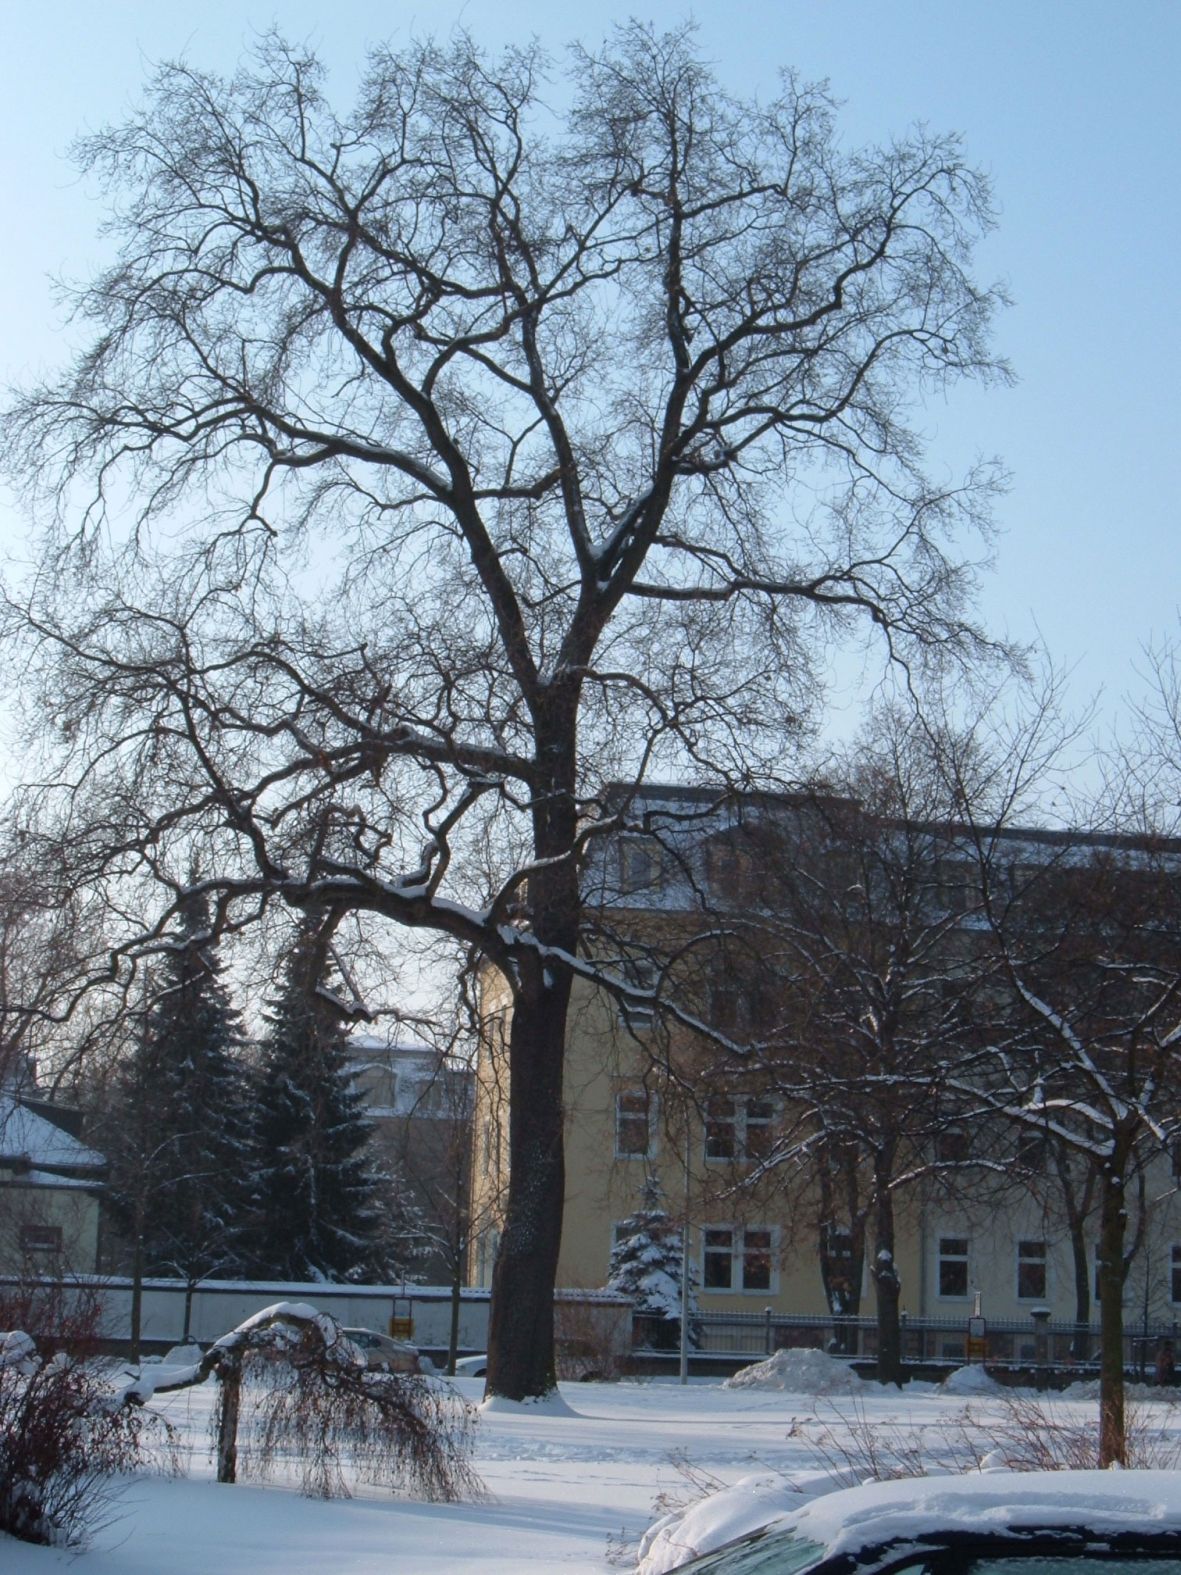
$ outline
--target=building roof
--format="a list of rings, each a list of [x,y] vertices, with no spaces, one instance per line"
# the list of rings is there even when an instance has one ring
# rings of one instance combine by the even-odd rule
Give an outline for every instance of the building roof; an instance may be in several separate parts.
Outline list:
[[[87,1146],[55,1124],[25,1107],[9,1096],[0,1096],[0,1168],[28,1170],[39,1184],[54,1185],[64,1177],[98,1173],[106,1168],[106,1160],[103,1154]]]

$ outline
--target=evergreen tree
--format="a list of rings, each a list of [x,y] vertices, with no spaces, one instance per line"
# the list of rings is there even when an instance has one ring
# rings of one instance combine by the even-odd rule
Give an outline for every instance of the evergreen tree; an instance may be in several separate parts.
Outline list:
[[[641,1208],[621,1223],[610,1260],[607,1287],[631,1298],[637,1314],[652,1320],[649,1343],[661,1350],[671,1348],[679,1342],[684,1254],[682,1229],[672,1221],[664,1205],[659,1179],[650,1175],[644,1183]],[[696,1343],[695,1328],[697,1313],[695,1278],[690,1267],[688,1293],[690,1343]]]
[[[125,1241],[132,1274],[184,1278],[191,1287],[214,1274],[238,1271],[244,1219],[249,1203],[247,1166],[249,1142],[244,1079],[240,1059],[242,1037],[210,936],[208,906],[197,896],[183,907],[175,940],[153,980],[133,1049],[120,1065],[106,1114],[103,1141],[111,1163],[108,1200]]]
[[[278,1279],[342,1281],[381,1280],[403,1275],[415,1259],[416,1215],[369,1152],[372,1128],[349,1070],[347,1029],[355,1015],[334,985],[332,938],[340,916],[312,912],[301,921],[285,965],[282,988],[271,1015],[259,1075],[256,1124],[258,1227],[253,1272]]]

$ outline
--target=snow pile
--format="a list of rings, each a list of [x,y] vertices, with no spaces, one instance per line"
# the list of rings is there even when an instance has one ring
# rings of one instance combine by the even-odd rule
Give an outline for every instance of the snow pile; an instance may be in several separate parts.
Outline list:
[[[32,1338],[23,1331],[0,1332],[0,1368],[14,1368],[24,1373],[31,1372],[36,1358],[36,1346]]]
[[[813,1395],[857,1392],[863,1389],[862,1380],[848,1364],[818,1349],[781,1349],[765,1360],[741,1370],[724,1382],[725,1389],[756,1389],[784,1391]]]
[[[962,1367],[951,1372],[943,1381],[940,1387],[944,1393],[967,1396],[997,1395],[1001,1392],[1003,1386],[988,1374],[982,1364],[976,1364]]]
[[[505,1414],[509,1415],[536,1414],[559,1417],[574,1417],[578,1414],[567,1404],[556,1388],[544,1396],[515,1401],[499,1395],[491,1395],[479,1404],[478,1409],[482,1414]]]

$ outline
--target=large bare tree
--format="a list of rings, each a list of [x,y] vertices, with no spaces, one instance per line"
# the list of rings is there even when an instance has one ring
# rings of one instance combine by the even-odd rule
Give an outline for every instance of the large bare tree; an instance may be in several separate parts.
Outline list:
[[[859,622],[882,632],[893,656],[972,648],[968,534],[986,522],[992,471],[937,485],[923,472],[920,397],[962,379],[1004,377],[988,341],[999,293],[970,274],[972,242],[990,223],[989,193],[953,139],[919,130],[874,148],[844,150],[826,93],[788,79],[770,103],[737,100],[717,84],[686,31],[664,36],[631,24],[597,51],[574,48],[561,86],[537,47],[488,57],[467,39],[373,53],[352,114],[331,111],[314,60],[272,38],[232,81],[169,64],[152,81],[141,113],[80,143],[82,165],[107,191],[116,261],[75,297],[92,342],[66,376],[21,396],[5,422],[7,456],[41,510],[58,504],[57,547],[19,613],[46,672],[37,712],[59,748],[37,810],[69,817],[77,878],[120,898],[119,957],[160,942],[196,857],[223,931],[275,902],[348,907],[476,948],[510,994],[511,1181],[495,1276],[488,1387],[515,1398],[553,1385],[552,1296],[563,1203],[562,1059],[572,976],[595,969],[581,945],[583,852],[624,822],[626,795],[605,810],[601,782],[658,770],[707,781],[759,781],[819,695],[815,659]],[[141,874],[165,882],[154,911],[125,894]]]

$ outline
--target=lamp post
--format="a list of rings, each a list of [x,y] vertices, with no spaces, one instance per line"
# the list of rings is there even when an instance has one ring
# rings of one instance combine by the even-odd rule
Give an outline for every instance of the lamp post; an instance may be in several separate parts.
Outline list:
[[[690,1203],[690,1141],[687,1112],[684,1147],[683,1182],[682,1258],[681,1266],[679,1348],[678,1376],[681,1385],[686,1385],[688,1376],[688,1344],[690,1259],[689,1255],[690,1235],[689,1207]]]

